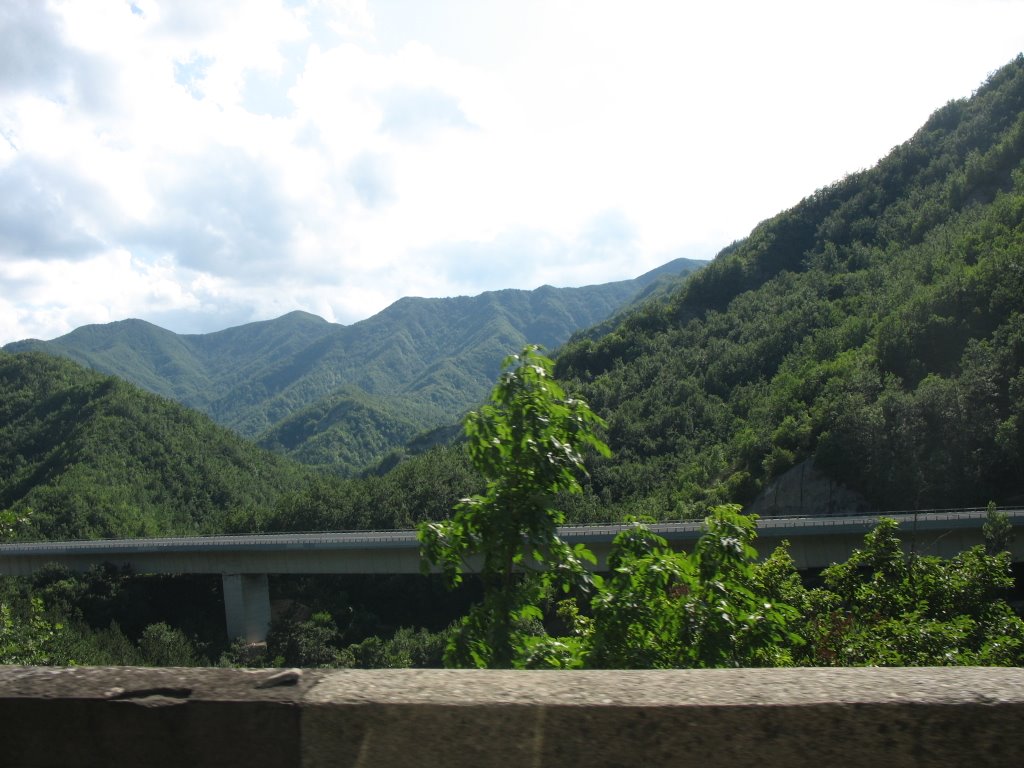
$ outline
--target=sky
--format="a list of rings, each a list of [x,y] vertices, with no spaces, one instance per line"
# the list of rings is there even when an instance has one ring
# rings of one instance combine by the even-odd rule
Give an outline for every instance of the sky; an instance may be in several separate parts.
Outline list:
[[[1024,48],[1024,2],[1017,0],[755,0],[88,0],[0,0],[0,344],[24,338],[52,339],[79,326],[138,317],[180,333],[204,333],[301,309],[345,325],[369,317],[402,296],[474,295],[491,289],[586,285],[631,278],[680,256],[704,260],[816,190],[875,163],[950,99],[964,98]]]

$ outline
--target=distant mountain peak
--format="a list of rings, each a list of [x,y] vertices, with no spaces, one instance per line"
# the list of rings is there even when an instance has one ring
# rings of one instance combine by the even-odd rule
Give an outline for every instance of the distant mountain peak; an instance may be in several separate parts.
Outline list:
[[[51,342],[16,342],[9,351],[36,350],[68,357],[102,372],[114,375],[203,411],[223,425],[313,463],[342,465],[349,470],[361,469],[420,432],[449,424],[486,397],[501,360],[527,343],[538,343],[553,351],[577,331],[604,320],[633,301],[663,272],[677,274],[695,266],[678,261],[636,279],[576,288],[505,289],[472,296],[441,298],[403,297],[375,315],[346,327],[302,310],[209,333],[180,335],[138,319],[84,327]]]
[[[296,309],[285,314],[276,319],[279,320],[291,320],[304,321],[327,324],[330,322],[318,315],[302,310]]]

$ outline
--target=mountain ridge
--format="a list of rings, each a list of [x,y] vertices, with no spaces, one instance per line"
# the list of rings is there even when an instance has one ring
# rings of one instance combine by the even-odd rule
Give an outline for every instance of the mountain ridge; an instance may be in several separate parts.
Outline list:
[[[792,481],[797,514],[827,511],[834,494],[824,494],[826,509],[804,508],[805,467],[865,498],[875,510],[1024,501],[1024,56],[991,76],[971,99],[948,103],[873,168],[849,176],[761,223],[693,277],[659,286],[656,280],[638,293],[647,300],[576,336],[557,354],[556,373],[573,396],[582,396],[606,422],[612,458],[587,457],[586,494],[557,500],[568,521],[700,517],[715,503],[761,501],[780,478]],[[338,425],[354,425],[375,442],[415,427],[404,407],[429,403],[442,413],[456,389],[496,367],[527,321],[566,310],[540,289],[454,301],[464,327],[438,330],[436,306],[414,298],[397,303],[388,318],[403,317],[394,346],[383,351],[373,346],[389,330],[383,325],[361,343],[377,356],[353,361],[315,318],[291,317],[311,339],[293,361],[231,384],[259,388],[274,407],[290,414],[261,436],[289,451],[307,449],[309,463],[326,463],[342,452],[352,466],[363,460],[359,445],[332,445]],[[402,526],[446,516],[454,503],[484,487],[460,446],[444,445],[451,432],[413,440],[430,450],[389,454],[377,474],[345,480],[319,474],[312,483],[264,505],[262,517],[227,520],[237,530],[312,530]],[[59,455],[47,453],[48,429],[72,428],[88,409],[58,390],[98,376],[64,361],[38,357],[38,371],[67,366],[63,376],[36,375],[28,396],[11,387],[2,366],[31,358],[0,354],[0,414],[34,406],[40,423],[21,444],[0,440],[0,503],[40,504],[20,496]],[[380,384],[406,351],[420,361],[388,405],[367,387],[331,382],[332,365],[375,363],[374,371],[360,371],[368,385]],[[88,531],[90,510],[102,509],[116,529],[134,500],[88,485],[94,465],[65,492],[87,494],[76,506]],[[68,455],[116,469],[133,455],[101,452],[125,432],[90,426],[92,453],[82,454],[72,439]],[[156,332],[151,367],[188,370],[177,357],[189,342]],[[142,481],[144,488],[171,485],[194,445],[172,445],[173,431],[166,439],[176,470]],[[298,408],[293,403],[320,386],[330,394]],[[270,321],[256,329],[271,344],[278,326]],[[95,399],[118,406],[106,388],[94,387]],[[453,352],[475,344],[479,358],[460,357]],[[421,349],[423,339],[436,341],[443,354]],[[150,339],[144,323],[123,326]],[[100,506],[85,492],[101,493]]]
[[[557,372],[608,421],[612,460],[595,462],[591,488],[603,504],[620,504],[634,514],[687,517],[722,501],[757,502],[773,481],[808,459],[828,479],[862,495],[874,509],[907,509],[1024,500],[1024,55],[993,74],[970,98],[941,106],[915,134],[871,168],[850,175],[758,225],[685,283],[601,328],[577,334],[558,356]]]
[[[203,412],[242,435],[298,457],[317,456],[319,464],[338,464],[349,474],[371,464],[419,433],[454,421],[486,395],[503,357],[532,342],[552,349],[564,343],[572,333],[612,315],[650,287],[691,272],[705,263],[677,258],[634,279],[574,288],[503,289],[480,294],[436,299],[403,297],[372,317],[344,326],[300,310],[207,334],[176,334],[140,319],[81,327],[50,341],[26,340],[5,345],[7,352],[32,350],[61,355],[101,372],[114,375]],[[301,433],[318,442],[320,449],[307,449],[281,437]],[[306,411],[319,430],[296,430],[293,421]],[[362,437],[369,424],[377,426]]]
[[[128,537],[219,532],[265,515],[286,494],[299,492],[312,477],[312,470],[261,449],[198,412],[112,376],[91,371],[70,360],[35,352],[12,354],[0,351],[0,508],[14,508],[28,517],[27,537],[60,538]]]

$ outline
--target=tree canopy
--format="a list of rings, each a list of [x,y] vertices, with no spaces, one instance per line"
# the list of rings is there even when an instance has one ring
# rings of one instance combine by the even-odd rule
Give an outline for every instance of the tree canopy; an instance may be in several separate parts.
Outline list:
[[[557,528],[566,518],[555,506],[560,495],[582,492],[578,477],[584,470],[583,452],[588,449],[607,456],[611,452],[594,432],[602,423],[582,400],[568,396],[552,377],[553,362],[539,353],[537,347],[525,347],[521,354],[506,358],[489,404],[467,415],[465,429],[471,461],[487,480],[485,493],[461,500],[451,519],[422,525],[419,532],[426,562],[439,567],[451,585],[457,584],[473,561],[484,586],[484,600],[469,613],[452,645],[449,659],[461,665],[511,667],[519,624],[540,614],[534,603],[555,583],[585,585],[593,581],[583,562],[595,560],[582,544],[571,548],[558,537]]]

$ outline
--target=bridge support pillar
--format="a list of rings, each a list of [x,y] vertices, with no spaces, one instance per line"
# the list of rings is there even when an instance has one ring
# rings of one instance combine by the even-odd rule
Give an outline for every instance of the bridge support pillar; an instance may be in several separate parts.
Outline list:
[[[234,640],[240,638],[249,643],[265,642],[270,622],[270,600],[267,574],[247,574],[222,574],[227,634],[229,639]]]

